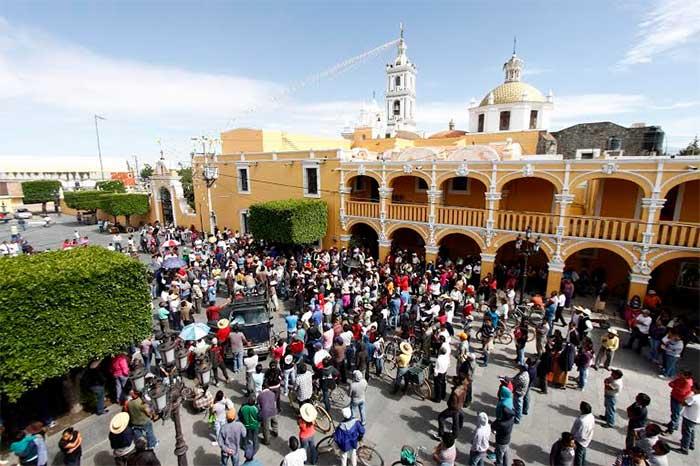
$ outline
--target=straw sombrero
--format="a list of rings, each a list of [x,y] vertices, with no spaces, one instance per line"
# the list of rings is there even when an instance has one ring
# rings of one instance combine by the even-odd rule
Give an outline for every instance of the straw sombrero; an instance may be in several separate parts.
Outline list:
[[[122,433],[128,427],[130,419],[129,414],[125,412],[120,412],[113,417],[110,423],[110,432],[116,435]]]
[[[229,320],[224,318],[218,321],[217,326],[219,329],[223,329],[229,326],[230,325],[230,321]]]
[[[412,354],[413,350],[411,345],[407,342],[401,342],[399,346],[401,352],[408,355]]]
[[[317,410],[311,403],[306,403],[301,406],[300,410],[300,414],[303,420],[310,423],[315,421],[317,417]]]

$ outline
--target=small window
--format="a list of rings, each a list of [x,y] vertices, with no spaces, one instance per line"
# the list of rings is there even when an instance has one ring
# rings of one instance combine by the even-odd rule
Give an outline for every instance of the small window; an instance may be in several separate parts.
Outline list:
[[[457,177],[451,179],[451,182],[449,192],[457,194],[468,194],[469,190],[469,181],[467,177]]]
[[[304,183],[305,195],[315,196],[319,196],[318,175],[318,167],[306,167],[304,170]]]
[[[9,195],[8,194],[8,183],[6,182],[0,182],[0,195],[5,196]]]
[[[238,168],[238,187],[239,193],[250,193],[249,187],[248,168]]]
[[[477,132],[482,133],[480,132],[484,132],[485,115],[483,113],[478,115],[478,119]]]
[[[399,88],[401,84],[401,78],[400,76],[396,76],[395,80],[395,84],[396,88]]]
[[[530,114],[529,129],[536,129],[537,127],[538,111],[536,110],[531,110]]]
[[[426,181],[424,179],[420,178],[416,178],[416,186],[415,188],[416,192],[423,192],[428,190],[428,185]]]
[[[395,100],[394,102],[393,109],[393,115],[398,116],[400,116],[401,112],[401,105],[399,100]]]
[[[580,158],[583,159],[593,159],[594,157],[594,152],[581,152],[580,154]]]
[[[509,130],[510,124],[510,111],[502,111],[500,113],[499,130],[504,131],[505,131]]]

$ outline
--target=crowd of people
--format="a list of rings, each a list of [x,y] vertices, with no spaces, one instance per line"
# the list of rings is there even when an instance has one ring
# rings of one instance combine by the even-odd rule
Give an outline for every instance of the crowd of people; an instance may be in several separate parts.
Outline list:
[[[509,447],[513,431],[532,410],[531,398],[536,389],[544,396],[550,388],[579,390],[584,399],[590,369],[609,371],[603,394],[605,410],[600,416],[603,429],[617,426],[616,401],[626,384],[624,373],[613,364],[621,340],[617,328],[608,328],[597,345],[591,335],[596,317],[591,310],[574,304],[573,277],[567,276],[559,289],[540,294],[536,284],[524,307],[516,290],[521,270],[513,266],[482,275],[479,261],[442,259],[428,264],[415,252],[394,249],[384,261],[377,261],[361,248],[335,249],[270,247],[246,234],[224,229],[209,235],[187,228],[153,224],[129,236],[126,244],[114,237],[111,247],[124,253],[147,252],[151,257],[154,334],[108,361],[97,361],[86,370],[87,385],[96,398],[95,414],[107,413],[104,400],[106,387],[121,406],[111,420],[109,439],[117,465],[160,464],[154,454],[158,444],[151,421],[158,416],[145,393],[130,385],[129,376],[139,367],[171,384],[182,376],[193,378],[204,360],[211,369],[211,383],[197,386],[193,405],[207,414],[211,427],[211,442],[220,449],[221,465],[261,464],[255,457],[259,448],[281,434],[278,420],[287,406],[296,414],[298,432],[285,432],[289,451],[282,460],[285,465],[316,464],[319,411],[333,412],[336,391],[345,392],[340,421],[332,434],[342,455],[341,464],[357,465],[357,454],[368,424],[377,421],[367,409],[368,384],[389,379],[394,396],[403,396],[412,384],[428,380],[432,402],[436,404],[437,431],[433,459],[440,466],[454,465],[458,456],[456,439],[464,439],[465,410],[472,404],[477,364],[487,366],[496,343],[505,333],[513,338],[516,351],[512,375],[500,379],[494,412],[476,412],[467,464],[482,465],[488,460],[497,465],[521,464]],[[646,297],[638,312],[631,310],[628,321],[632,330],[627,347],[650,345],[649,359],[663,364],[662,376],[670,379],[670,421],[665,427],[648,421],[647,409],[654,400],[641,391],[627,410],[627,436],[614,465],[669,465],[669,436],[681,429],[680,453],[694,449],[694,430],[700,419],[700,386],[686,370],[676,374],[685,333],[658,302],[654,307]],[[266,363],[249,346],[243,328],[220,316],[226,304],[254,295],[264,297],[284,320],[285,331],[275,337]],[[571,429],[552,441],[549,465],[583,465],[597,426],[590,402],[582,401]],[[158,347],[169,340],[188,351],[188,367],[180,373],[162,363]],[[65,465],[80,463],[80,433],[69,428],[60,439]],[[27,464],[43,465],[32,448],[38,436],[24,431],[11,448]],[[240,377],[244,382],[244,403],[238,407],[223,391],[210,389]],[[197,321],[210,323],[213,333],[190,341],[179,337],[181,329]],[[535,352],[526,346],[534,334]],[[598,292],[597,309],[605,294]],[[178,259],[174,268],[164,266]]]

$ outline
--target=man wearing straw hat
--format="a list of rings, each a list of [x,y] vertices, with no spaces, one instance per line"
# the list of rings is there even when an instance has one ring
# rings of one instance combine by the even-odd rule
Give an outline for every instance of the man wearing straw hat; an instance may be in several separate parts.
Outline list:
[[[406,391],[408,383],[405,379],[405,375],[408,371],[410,367],[410,363],[413,351],[412,347],[409,343],[404,341],[399,344],[400,353],[396,359],[397,366],[394,384],[393,393],[397,393],[400,387],[402,380],[404,381],[404,392]]]
[[[301,406],[298,422],[299,428],[299,437],[301,447],[305,448],[307,456],[307,464],[314,465],[317,463],[318,455],[315,444],[314,435],[315,437],[315,422],[318,414],[316,408],[310,403],[306,403]]]
[[[129,425],[130,421],[129,413],[124,412],[120,412],[113,417],[110,423],[110,428],[109,439],[116,465],[119,466],[126,466],[128,458],[134,450],[134,433]]]

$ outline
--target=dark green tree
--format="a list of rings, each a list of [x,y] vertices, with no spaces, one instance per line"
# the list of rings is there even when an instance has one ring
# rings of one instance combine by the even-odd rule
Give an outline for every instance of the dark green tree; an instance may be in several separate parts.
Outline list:
[[[63,377],[67,400],[72,408],[78,406],[79,371],[92,361],[123,351],[129,344],[141,341],[152,332],[151,300],[146,265],[126,256],[96,246],[65,251],[55,251],[0,260],[0,327],[4,335],[0,340],[0,393],[11,402],[17,401],[23,393],[40,385],[48,379]]]
[[[94,212],[101,207],[103,197],[109,194],[105,192],[96,190],[87,190],[83,191],[68,191],[64,193],[64,200],[67,206],[73,209]]]
[[[258,239],[262,239],[273,243],[292,244],[308,244],[316,242],[325,236],[327,230],[328,216],[327,212],[328,207],[325,201],[314,199],[291,199],[286,200],[266,202],[251,205],[249,211],[249,223],[252,234]]]
[[[117,223],[117,216],[125,216],[127,225],[130,225],[130,217],[133,215],[145,215],[149,210],[149,202],[148,195],[135,193],[117,193],[103,196],[100,201],[100,209],[114,217],[114,222]]]
[[[679,150],[679,155],[684,155],[682,156],[689,155],[689,156],[696,155],[700,155],[700,145],[697,135],[692,142],[688,144],[687,148]]]
[[[60,181],[54,180],[38,180],[34,181],[27,181],[22,183],[23,197],[24,204],[31,204],[42,203],[42,212],[46,214],[46,203],[54,201],[58,198],[61,187]]]
[[[154,173],[154,169],[150,164],[146,163],[142,168],[139,175],[142,180],[149,180],[152,176]]]
[[[180,178],[181,183],[183,188],[183,193],[189,206],[193,209],[195,208],[195,200],[193,184],[193,176],[191,167],[186,167],[178,170],[177,172]]]
[[[100,181],[96,183],[97,190],[105,192],[121,193],[125,193],[126,189],[122,181],[118,180],[107,180],[103,181]]]

